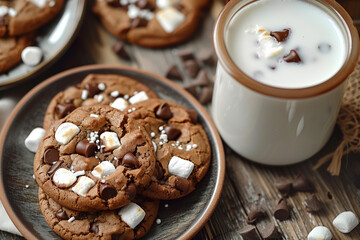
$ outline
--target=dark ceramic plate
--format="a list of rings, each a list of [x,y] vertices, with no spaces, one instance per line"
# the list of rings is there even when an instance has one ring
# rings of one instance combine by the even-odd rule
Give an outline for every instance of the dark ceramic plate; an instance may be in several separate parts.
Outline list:
[[[157,93],[161,98],[175,102],[189,108],[197,109],[199,116],[199,121],[207,133],[211,145],[212,153],[211,165],[205,177],[197,186],[197,190],[185,197],[178,200],[162,201],[157,218],[161,219],[161,224],[154,224],[145,239],[189,239],[197,233],[209,218],[214,210],[220,196],[225,172],[225,160],[223,146],[214,124],[202,106],[189,94],[175,84],[159,76],[130,68],[116,66],[94,65],[73,69],[59,74],[45,81],[36,87],[19,102],[6,123],[0,136],[0,197],[8,214],[21,233],[28,239],[60,239],[49,227],[41,214],[38,202],[38,187],[33,178],[33,162],[34,154],[25,149],[24,140],[34,127],[42,127],[43,117],[48,104],[53,96],[59,91],[63,90],[67,87],[79,83],[88,73],[108,73],[119,74],[131,77],[143,83]],[[166,209],[164,204],[169,204]]]
[[[42,62],[38,66],[31,67],[21,63],[11,69],[6,73],[0,74],[0,90],[16,85],[23,81],[28,80],[39,74],[58,59],[66,50],[70,45],[72,41],[75,37],[81,24],[83,17],[85,14],[86,0],[73,0],[69,1],[66,1],[63,9],[55,19],[54,19],[48,24],[37,31],[36,38],[37,45],[42,49],[44,54]]]

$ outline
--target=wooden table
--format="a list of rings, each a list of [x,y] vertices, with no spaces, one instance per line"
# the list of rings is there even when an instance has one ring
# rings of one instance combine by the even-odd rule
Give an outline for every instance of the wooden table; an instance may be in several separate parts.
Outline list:
[[[283,239],[305,239],[313,227],[320,225],[327,226],[331,231],[334,239],[360,239],[360,230],[359,226],[349,234],[343,234],[337,231],[331,224],[336,215],[345,210],[350,210],[360,216],[360,190],[355,187],[354,182],[355,176],[360,174],[360,168],[359,155],[351,155],[344,158],[341,175],[337,177],[331,177],[323,167],[318,172],[311,169],[320,157],[333,150],[341,137],[340,132],[336,129],[331,139],[324,149],[309,160],[295,165],[283,167],[271,167],[256,164],[242,158],[225,145],[226,161],[226,176],[222,196],[213,215],[203,229],[198,233],[194,239],[241,239],[239,231],[246,223],[246,217],[253,202],[260,202],[264,206],[267,216],[256,224],[256,229],[261,230],[267,222],[273,221],[283,235]],[[128,62],[122,60],[112,52],[111,47],[117,40],[105,31],[92,14],[89,7],[85,21],[77,39],[61,60],[35,80],[9,90],[0,92],[0,130],[14,105],[33,87],[41,81],[61,71],[81,65],[103,63],[129,65],[150,71],[163,76],[171,64],[177,64],[184,73],[179,59],[175,53],[176,49],[191,49],[195,51],[212,46],[212,31],[214,20],[223,5],[219,1],[214,1],[210,11],[203,24],[194,37],[182,44],[172,48],[160,49],[146,49],[135,46],[127,45],[127,49],[131,53],[132,61]],[[307,213],[302,202],[310,193],[298,193],[288,198],[288,202],[291,207],[291,219],[280,222],[273,217],[273,209],[280,196],[273,184],[275,179],[279,177],[294,178],[301,173],[313,181],[317,190],[316,194],[323,203],[323,210],[316,214]],[[0,231],[0,239],[23,239],[14,235]],[[215,67],[206,69],[209,75],[213,77],[215,72]],[[187,78],[182,84],[192,81]],[[207,105],[209,112],[212,106]]]

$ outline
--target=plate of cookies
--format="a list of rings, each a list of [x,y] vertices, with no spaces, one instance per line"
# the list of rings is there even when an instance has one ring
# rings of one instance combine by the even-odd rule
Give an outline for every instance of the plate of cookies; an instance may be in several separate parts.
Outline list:
[[[221,193],[225,172],[225,157],[221,140],[211,119],[205,110],[191,95],[169,80],[151,73],[129,67],[102,65],[90,65],[69,70],[54,76],[35,87],[17,105],[6,123],[0,136],[0,198],[11,219],[26,239],[190,239],[201,229],[214,211]]]
[[[75,1],[57,0],[15,0],[11,1],[0,1],[0,89],[7,88],[13,86],[38,74],[62,55],[69,46],[77,33],[85,13],[86,1],[84,0]]]

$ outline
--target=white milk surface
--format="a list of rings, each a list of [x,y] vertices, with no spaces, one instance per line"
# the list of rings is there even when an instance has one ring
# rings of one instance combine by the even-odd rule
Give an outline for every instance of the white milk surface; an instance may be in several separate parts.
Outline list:
[[[245,73],[258,81],[271,86],[282,88],[303,88],[313,86],[321,83],[332,77],[341,67],[344,62],[346,55],[346,48],[344,36],[338,24],[323,10],[309,3],[298,0],[263,0],[263,1],[246,6],[235,14],[230,22],[226,32],[225,39],[228,51],[235,64]],[[286,41],[282,42],[277,42],[275,38],[271,37],[276,46],[281,46],[281,50],[271,56],[264,56],[262,51],[258,33],[254,30],[259,27],[265,29],[269,32],[274,31],[280,31],[284,29],[290,29],[290,33]],[[288,54],[292,50],[296,50],[301,59],[299,63],[283,61],[283,57]]]

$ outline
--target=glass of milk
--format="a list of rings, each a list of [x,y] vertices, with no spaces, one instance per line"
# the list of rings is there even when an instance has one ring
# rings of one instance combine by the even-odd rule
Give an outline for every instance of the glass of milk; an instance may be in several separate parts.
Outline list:
[[[283,165],[296,163],[311,157],[325,145],[332,133],[341,104],[347,78],[355,68],[359,54],[359,37],[351,18],[339,4],[332,0],[231,0],[224,8],[217,19],[214,30],[214,45],[218,60],[213,99],[212,115],[216,125],[225,142],[235,151],[246,158],[260,163],[272,165]]]

